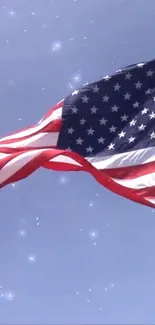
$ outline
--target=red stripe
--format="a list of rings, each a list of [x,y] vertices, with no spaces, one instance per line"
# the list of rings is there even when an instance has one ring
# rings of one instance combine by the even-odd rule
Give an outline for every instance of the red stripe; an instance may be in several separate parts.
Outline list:
[[[57,171],[83,171],[85,170],[81,167],[73,164],[70,164],[62,162],[57,162],[51,161],[53,162],[48,161],[44,163],[43,166],[45,168]]]
[[[82,157],[72,152],[67,152],[69,153],[64,152],[63,155],[68,156],[76,161],[82,165],[83,169],[84,170],[90,173],[100,184],[104,186],[108,189],[117,194],[121,196],[129,199],[138,203],[140,203],[154,208],[155,204],[152,203],[147,201],[143,196],[137,195],[137,193],[134,193],[132,189],[127,188],[115,182],[106,174],[103,171],[101,172],[94,167],[87,161]]]
[[[6,140],[8,139],[2,141],[1,139],[0,141],[0,145],[3,144],[7,144],[15,142],[18,140],[20,140],[20,137],[19,139],[17,138],[15,139],[10,139]],[[15,133],[8,134],[10,135],[8,136],[13,136],[17,134],[18,133],[29,130],[31,130],[35,127],[37,126],[36,125],[26,128],[24,128]],[[22,139],[29,137],[30,136],[24,136],[26,137],[22,137]]]
[[[149,173],[155,172],[155,164],[154,162],[141,166],[133,166],[115,169],[113,170],[105,170],[99,171],[108,177],[124,179],[129,179],[133,178],[133,179],[140,176],[146,175]],[[52,169],[57,171],[61,170],[66,171],[88,171],[81,167],[76,165],[64,163],[56,162],[46,162],[44,165],[45,168]],[[155,199],[155,186],[151,187],[148,187],[140,189],[130,189],[131,192],[132,190],[133,195],[137,195],[141,197],[154,197]],[[144,167],[140,169],[140,173],[138,169],[140,167]],[[126,188],[127,190],[128,192],[128,188]],[[146,171],[145,169],[146,166]]]
[[[44,163],[44,161],[52,159],[53,155],[55,155],[55,153],[53,150],[49,151],[43,152],[39,154],[35,157],[31,159],[28,163],[21,168],[4,182],[0,184],[0,188],[1,188],[11,183],[17,182],[18,181],[27,177],[40,167],[41,167],[42,163]],[[57,150],[56,151],[57,153]]]
[[[41,153],[41,154],[31,160],[27,165],[22,168],[11,177],[7,181],[0,185],[0,187],[10,183],[26,177],[33,172],[38,168],[42,166],[42,167],[54,170],[61,171],[86,171],[92,174],[96,179],[99,182],[104,186],[114,192],[122,196],[140,203],[151,206],[155,206],[154,204],[146,203],[145,197],[155,197],[155,187],[146,188],[140,189],[132,189],[126,188],[118,184],[111,180],[111,176],[112,177],[118,176],[119,170],[120,169],[112,171],[113,170],[98,171],[92,166],[83,158],[78,155],[74,153],[64,151],[58,151],[57,149],[49,153],[49,151]],[[48,161],[57,156],[59,152],[65,156],[74,157],[75,161],[80,163],[82,158],[82,166],[79,166],[71,164],[58,162],[54,162]],[[150,173],[155,171],[155,163],[149,163],[142,166],[147,168],[147,172],[145,172],[145,168],[142,169],[143,175]],[[11,158],[7,157],[3,158],[0,162],[0,169],[13,158],[22,153],[24,153],[20,151],[17,155],[17,150]],[[135,172],[139,171],[138,170],[138,166],[134,166],[134,178],[140,176],[140,174]],[[130,170],[130,177],[131,175],[131,167],[125,167],[122,172],[125,173],[125,171]],[[105,181],[106,176],[106,184],[102,179],[103,177]],[[93,174],[90,170],[90,165],[93,172]],[[128,178],[122,177],[123,180]],[[112,186],[109,185],[112,181]],[[78,156],[78,159],[75,158]],[[143,199],[145,202],[144,204]],[[132,175],[133,178],[133,172]]]
[[[151,162],[146,164],[141,165],[124,167],[120,168],[108,169],[100,170],[101,174],[102,172],[105,174],[109,177],[119,179],[132,179],[155,172],[155,162]],[[65,171],[80,171],[82,167],[72,164],[55,162],[51,163],[53,164],[54,170],[59,170],[59,165],[61,165],[62,170]],[[50,169],[51,162],[46,162],[44,167]]]
[[[34,150],[49,149],[47,148],[51,149],[54,148],[55,150],[56,146],[51,146],[47,147],[49,146],[43,147],[28,147],[24,146],[24,147],[15,148],[11,148],[3,147],[5,148],[0,148],[0,152],[6,154],[15,154],[15,153],[19,154],[23,152],[27,152],[25,151],[29,152]]]
[[[95,168],[87,161],[82,157],[75,153],[58,150],[57,149],[55,150],[49,150],[45,152],[43,152],[36,157],[34,158],[22,168],[7,180],[3,183],[0,186],[1,187],[2,187],[10,183],[24,178],[28,176],[33,172],[40,167],[45,166],[46,162],[47,162],[51,159],[60,155],[68,156],[81,164],[81,170],[84,170],[88,172],[103,186],[115,193],[121,196],[129,199],[138,203],[140,203],[154,208],[155,204],[152,203],[147,201],[143,196],[144,195],[137,195],[132,189],[126,188],[119,184],[115,182],[103,172],[101,172]],[[61,169],[61,163],[60,166],[60,171]]]
[[[62,121],[61,119],[57,119],[50,122],[45,126],[41,129],[37,131],[32,134],[29,134],[25,136],[21,136],[20,138],[17,138],[0,141],[0,145],[4,145],[13,143],[22,141],[27,139],[31,137],[32,136],[36,135],[40,133],[53,132],[60,132],[60,130],[62,126]],[[25,131],[31,130],[37,126],[35,124],[34,126],[29,128],[23,129],[18,132],[19,133]],[[16,133],[14,133],[10,135],[12,136],[18,134]],[[2,153],[1,149],[0,147],[0,150]]]
[[[9,162],[14,158],[18,156],[19,154],[20,153],[15,153],[13,154],[0,159],[0,170]]]
[[[152,162],[144,164],[140,165],[132,166],[118,168],[108,169],[103,170],[103,172],[107,174],[109,177],[121,179],[131,179],[136,178],[141,176],[146,175],[150,173],[155,172],[155,162]]]
[[[140,189],[134,189],[132,190],[133,192],[134,193],[141,196],[148,197],[154,197],[155,200],[155,186],[151,186],[153,187],[148,187]]]
[[[39,132],[37,133],[46,133],[50,132],[48,133],[52,132],[50,133],[55,132],[60,132],[62,125],[62,119],[58,119],[56,120],[55,120],[51,122],[47,125]]]
[[[155,206],[153,203],[149,202],[142,196],[135,194],[132,189],[126,188],[123,186],[115,182],[103,172],[101,172],[94,167],[85,159],[76,153],[57,150],[53,151],[43,152],[39,162],[37,158],[38,165],[35,165],[35,169],[36,169],[40,167],[45,167],[47,161],[48,162],[51,158],[47,160],[47,155],[49,158],[51,152],[51,154],[52,158],[59,156],[60,155],[67,156],[71,158],[81,164],[81,170],[84,170],[90,173],[100,184],[104,186],[108,189],[115,193],[131,200],[148,206],[153,207]],[[33,172],[30,167],[31,165],[31,161],[29,164],[29,174]],[[59,165],[60,169],[58,170],[62,170],[61,165],[60,163]],[[50,169],[52,165],[52,161],[50,167]],[[22,177],[23,179],[23,174]]]
[[[42,120],[43,121],[49,117],[53,112],[54,111],[61,107],[63,107],[64,103],[64,100],[63,100],[58,103],[47,112],[47,114],[45,114]]]

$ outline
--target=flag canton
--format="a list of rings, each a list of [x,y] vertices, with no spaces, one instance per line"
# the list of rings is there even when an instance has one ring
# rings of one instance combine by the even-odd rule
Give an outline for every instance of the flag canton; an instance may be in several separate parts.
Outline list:
[[[102,153],[103,156],[107,156],[148,147],[153,147],[155,144],[155,59],[147,63],[143,63],[128,67],[122,70],[117,71],[114,75],[104,77],[101,81],[86,85],[75,91],[64,100],[64,104],[62,116],[62,126],[59,137],[57,147],[63,149],[67,149],[76,152],[85,157],[93,156]]]

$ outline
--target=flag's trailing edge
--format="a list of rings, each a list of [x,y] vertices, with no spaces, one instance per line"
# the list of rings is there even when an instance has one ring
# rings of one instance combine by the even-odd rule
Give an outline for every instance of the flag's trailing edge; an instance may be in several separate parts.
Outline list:
[[[40,167],[60,171],[84,171],[88,172],[102,185],[115,193],[131,200],[151,207],[155,207],[155,60],[147,62],[133,65],[122,70],[118,70],[115,74],[106,77],[94,83],[88,84],[75,91],[57,104],[42,118],[38,124],[11,135],[5,137],[0,140],[0,187],[22,179],[28,176]]]

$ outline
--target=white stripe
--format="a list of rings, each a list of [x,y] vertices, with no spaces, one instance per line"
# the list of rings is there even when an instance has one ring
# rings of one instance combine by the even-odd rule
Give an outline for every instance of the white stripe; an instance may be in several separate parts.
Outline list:
[[[42,149],[44,150],[37,150],[31,151],[21,154],[6,164],[0,171],[0,183],[4,182],[6,180],[10,177],[26,164],[32,159],[37,156],[40,152],[47,151],[47,149]],[[112,179],[117,183],[118,183],[123,186],[129,188],[138,189],[142,189],[142,188],[155,186],[155,173],[151,173],[146,175],[145,175],[132,179],[127,180],[117,179]],[[51,164],[53,163],[51,162],[63,162],[79,166],[81,166],[80,164],[73,159],[62,155],[59,156],[54,158],[50,160]],[[0,158],[3,158],[9,155],[2,154],[1,153]]]
[[[56,162],[70,164],[74,165],[81,166],[80,164],[73,159],[69,157],[63,155],[59,155],[59,156],[53,158],[48,162]]]
[[[41,121],[45,121],[47,119],[46,115],[42,117],[37,124],[41,124],[43,122]],[[58,105],[63,102],[64,102],[64,99],[63,99],[56,104]],[[62,116],[62,112],[61,114],[60,118]],[[58,107],[57,109],[59,109]],[[61,108],[62,108],[62,107],[61,106]]]
[[[21,141],[17,142],[15,142],[8,144],[5,145],[6,148],[21,148],[21,146],[24,150],[24,147],[31,147],[29,148],[37,147],[37,148],[41,147],[45,147],[56,146],[58,139],[59,133],[57,132],[52,132],[50,133],[39,133],[35,135]],[[0,144],[0,148],[2,147],[3,149],[4,145],[3,143],[1,146]]]
[[[154,186],[155,186],[155,173],[151,173],[146,175],[140,176],[136,178],[126,180],[118,179],[113,178],[114,181],[119,184],[127,188],[133,189],[137,189],[148,188]],[[81,165],[72,159],[68,157],[61,155],[57,157],[56,157],[51,160],[51,162],[52,164],[52,161],[59,162],[63,162],[79,166],[81,166]],[[145,162],[148,162],[148,160],[145,160]],[[95,164],[96,163],[92,164],[95,165]],[[146,156],[145,157],[146,159]]]
[[[0,153],[0,160],[1,160],[7,157],[12,156],[12,154],[10,154]]]
[[[95,168],[102,170],[104,169],[117,168],[132,166],[143,164],[155,161],[155,147],[151,147],[149,148],[136,150],[134,151],[124,153],[112,155],[113,156],[103,156],[103,154],[97,155],[94,157],[86,157],[86,160],[90,162]],[[56,162],[64,162],[76,165],[80,165],[72,159],[62,155],[53,159]]]
[[[146,200],[154,204],[155,204],[155,199],[151,198],[149,198],[145,197]]]
[[[137,150],[139,151],[134,151],[130,152],[102,158],[101,157],[87,158],[88,161],[95,167],[99,169],[115,168],[122,167],[132,166],[142,164],[144,164],[155,160],[155,149],[153,146],[152,148]],[[155,186],[155,173],[151,173],[146,175],[145,175],[135,178],[126,180],[118,179],[113,179],[115,182],[125,187],[133,189],[141,189],[143,188]],[[63,162],[75,165],[80,166],[77,162],[70,158],[62,155],[60,156],[55,158],[50,161],[54,161],[59,162]],[[106,159],[102,161],[101,159]]]
[[[36,150],[32,151],[26,152],[14,158],[3,167],[0,171],[0,183],[2,183],[12,176],[13,175],[23,167],[35,157],[41,153],[42,152],[48,150]]]
[[[0,139],[0,142],[3,141],[7,140],[16,139],[23,137],[28,136],[39,131],[52,121],[55,120],[60,119],[62,115],[62,107],[61,107],[57,109],[53,111],[53,112],[48,118],[44,120],[39,124],[31,128],[29,128],[25,130],[14,134],[9,136],[3,137],[5,138]]]
[[[103,170],[101,169],[118,168],[132,166],[148,163],[154,161],[155,161],[155,147],[151,147],[149,148],[141,149],[114,155],[110,156],[103,156],[103,154],[98,155],[94,156],[96,157],[86,158],[92,165],[98,169]]]
[[[124,180],[120,179],[115,179],[113,178],[114,181],[125,187],[136,189],[141,189],[143,188],[155,186],[155,172],[149,174],[137,177],[133,179]]]

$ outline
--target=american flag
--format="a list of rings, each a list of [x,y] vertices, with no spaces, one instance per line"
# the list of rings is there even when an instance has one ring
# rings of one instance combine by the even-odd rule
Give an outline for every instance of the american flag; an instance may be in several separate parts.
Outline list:
[[[3,138],[0,141],[0,187],[15,182],[28,176],[40,167],[61,171],[83,171],[88,172],[102,185],[113,192],[131,200],[151,207],[155,207],[155,86],[155,60],[151,61],[132,65],[118,71],[114,74],[110,76],[106,76],[102,79],[96,82],[85,85],[72,93],[56,105],[35,125]]]

